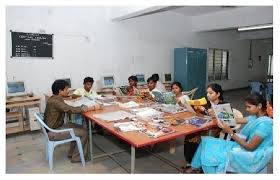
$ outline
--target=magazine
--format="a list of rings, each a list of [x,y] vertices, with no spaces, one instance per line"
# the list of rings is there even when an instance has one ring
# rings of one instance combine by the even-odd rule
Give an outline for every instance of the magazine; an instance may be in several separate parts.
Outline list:
[[[122,132],[126,132],[135,131],[143,130],[143,128],[141,127],[137,127],[137,123],[133,122],[123,122],[121,123],[116,123],[114,124],[114,128],[115,128],[120,131]]]
[[[176,102],[176,97],[174,93],[170,92],[166,92],[152,91],[151,93],[153,94],[154,98],[155,101],[160,103],[169,104],[174,104],[175,106]]]
[[[180,105],[166,104],[161,104],[156,107],[154,108],[157,110],[168,113],[174,114],[183,112],[187,112],[189,110],[184,107],[178,106]]]
[[[177,132],[176,131],[170,128],[165,127],[155,130],[147,130],[141,131],[149,137],[152,138],[159,138],[159,137],[173,133]]]
[[[200,127],[202,126],[209,121],[210,120],[208,120],[204,118],[195,116],[196,117],[193,117],[185,122],[187,123],[185,124],[190,124],[195,126]]]
[[[229,103],[224,104],[212,105],[212,107],[214,111],[215,115],[217,119],[226,123],[227,125],[232,126],[236,126],[236,121],[234,117],[233,111]]]

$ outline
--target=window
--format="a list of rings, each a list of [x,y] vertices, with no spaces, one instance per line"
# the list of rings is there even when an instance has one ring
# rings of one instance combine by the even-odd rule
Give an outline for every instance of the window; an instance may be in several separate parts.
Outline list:
[[[210,48],[209,50],[208,59],[208,81],[223,80],[227,80],[228,78],[228,68],[229,50],[217,49]]]
[[[267,74],[268,76],[272,76],[273,74],[273,55],[271,55],[273,54],[269,55],[268,62],[268,70]]]

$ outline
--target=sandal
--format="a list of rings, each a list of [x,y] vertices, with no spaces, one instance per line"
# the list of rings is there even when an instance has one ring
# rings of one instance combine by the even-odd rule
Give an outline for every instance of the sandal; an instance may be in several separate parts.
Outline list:
[[[191,167],[191,166],[192,165],[188,164],[185,166],[181,166],[181,170],[183,171]]]
[[[186,169],[183,169],[185,170],[181,172],[183,173],[188,174],[199,174],[203,172],[199,169],[193,168],[194,167],[190,167]]]

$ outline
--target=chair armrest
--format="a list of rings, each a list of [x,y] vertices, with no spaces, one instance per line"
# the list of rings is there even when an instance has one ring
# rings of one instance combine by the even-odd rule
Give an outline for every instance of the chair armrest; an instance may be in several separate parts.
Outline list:
[[[67,128],[69,129],[61,129],[59,130],[51,129],[52,132],[58,133],[65,132],[69,132],[72,138],[75,138],[76,137],[72,128]]]

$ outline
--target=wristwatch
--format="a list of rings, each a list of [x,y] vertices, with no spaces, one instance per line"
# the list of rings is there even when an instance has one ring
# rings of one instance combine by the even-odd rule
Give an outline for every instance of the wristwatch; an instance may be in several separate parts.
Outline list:
[[[233,137],[235,133],[233,132],[229,134],[231,138],[232,137]]]

